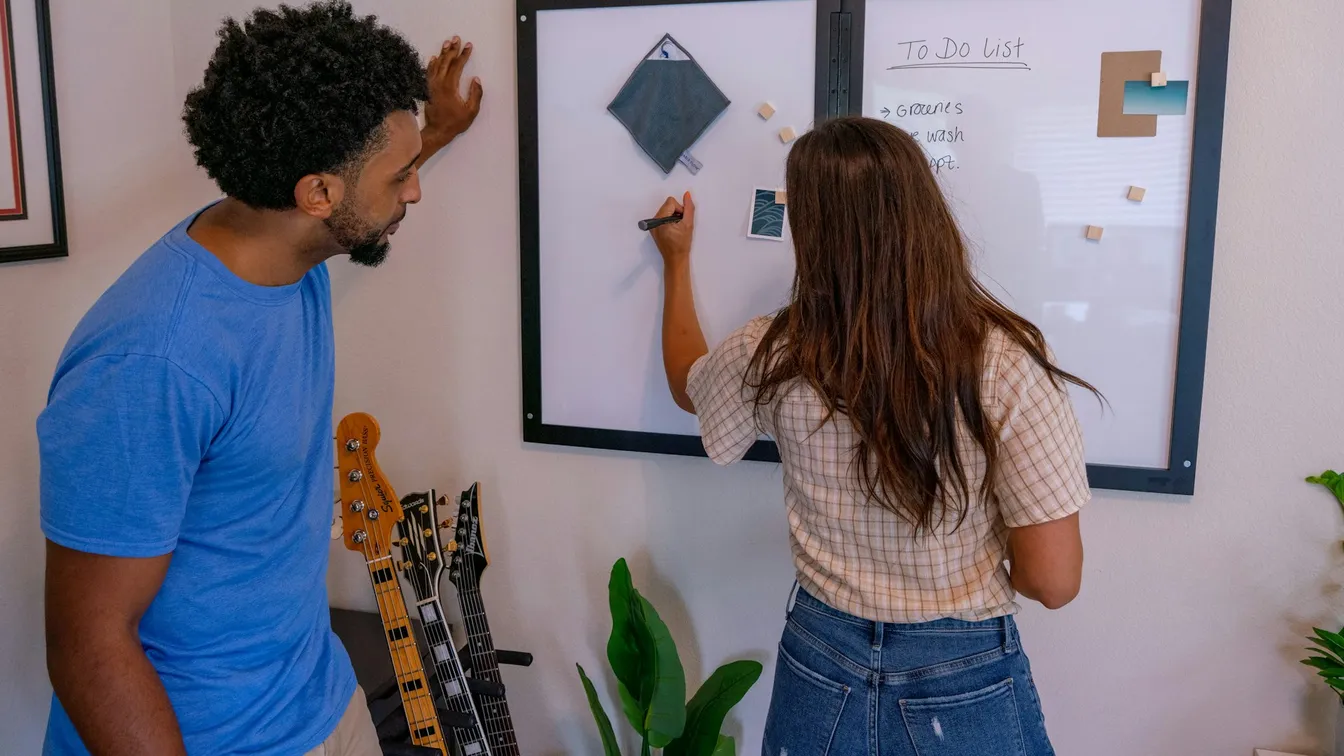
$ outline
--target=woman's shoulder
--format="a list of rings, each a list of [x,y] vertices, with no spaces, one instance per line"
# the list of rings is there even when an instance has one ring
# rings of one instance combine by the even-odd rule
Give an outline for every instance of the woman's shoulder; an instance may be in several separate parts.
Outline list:
[[[1044,375],[1046,371],[1040,364],[1032,350],[1010,332],[1000,327],[991,327],[986,337],[984,349],[985,374],[1000,377],[1021,374],[1025,377],[1037,377],[1036,374]],[[1049,344],[1044,343],[1044,353],[1047,361],[1054,365],[1055,356]]]
[[[992,406],[998,405],[1006,395],[1019,396],[1031,388],[1051,379],[1049,372],[1038,360],[1034,352],[1012,334],[1001,328],[995,327],[987,334],[984,351],[984,368],[982,384],[982,391]],[[1054,354],[1047,343],[1045,347],[1045,358],[1051,364],[1055,364]]]
[[[777,316],[772,314],[753,318],[723,339],[723,347],[740,349],[751,355],[764,337]]]

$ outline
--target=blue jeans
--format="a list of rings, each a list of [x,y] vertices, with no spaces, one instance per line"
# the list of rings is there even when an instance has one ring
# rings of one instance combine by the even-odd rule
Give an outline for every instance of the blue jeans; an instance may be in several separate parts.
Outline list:
[[[980,622],[944,619],[918,624],[882,624],[861,619],[829,607],[799,588],[783,633],[763,744],[763,756],[813,756],[865,754],[879,756],[1053,756],[1037,692],[1011,615]]]

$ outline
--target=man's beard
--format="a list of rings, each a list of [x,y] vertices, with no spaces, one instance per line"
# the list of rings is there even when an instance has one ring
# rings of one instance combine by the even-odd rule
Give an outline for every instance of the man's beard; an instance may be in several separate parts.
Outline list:
[[[391,242],[381,240],[386,228],[370,228],[350,207],[355,203],[347,202],[338,205],[333,213],[325,222],[335,241],[343,249],[347,251],[352,262],[365,267],[377,267],[386,260]]]

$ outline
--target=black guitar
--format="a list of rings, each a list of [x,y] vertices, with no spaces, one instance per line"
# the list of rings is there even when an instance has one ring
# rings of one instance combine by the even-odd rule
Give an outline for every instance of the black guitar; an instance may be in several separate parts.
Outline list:
[[[449,710],[456,713],[455,722],[442,722],[451,729],[458,753],[462,756],[492,756],[466,677],[446,623],[438,588],[444,567],[431,492],[410,494],[400,499],[404,520],[398,523],[400,552],[404,560],[399,566],[414,591],[428,649],[431,656],[439,693]]]
[[[449,578],[457,589],[461,611],[468,638],[466,653],[472,675],[487,682],[498,693],[480,697],[478,709],[492,756],[521,756],[499,671],[500,658],[505,652],[496,652],[492,638],[479,586],[481,575],[489,563],[482,530],[479,505],[479,484],[474,484],[461,497],[456,514],[451,523],[454,528],[454,538],[445,555],[450,563]],[[516,657],[521,660],[512,663],[529,664],[531,658],[524,654],[509,654],[511,660]],[[446,508],[448,504],[446,498],[435,503]]]

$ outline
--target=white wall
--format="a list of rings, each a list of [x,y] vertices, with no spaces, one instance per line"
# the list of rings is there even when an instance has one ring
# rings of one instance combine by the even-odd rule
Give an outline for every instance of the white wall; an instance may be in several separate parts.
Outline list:
[[[1083,595],[1059,614],[1031,609],[1020,619],[1058,751],[1063,755],[1249,754],[1254,745],[1318,754],[1330,746],[1330,699],[1296,661],[1311,623],[1344,623],[1340,513],[1329,498],[1300,479],[1331,465],[1342,467],[1339,330],[1344,262],[1337,235],[1344,219],[1337,178],[1344,164],[1338,40],[1344,37],[1344,13],[1334,0],[1237,0],[1234,22],[1223,178],[1199,485],[1191,500],[1100,493],[1084,518],[1088,563]],[[499,644],[536,653],[533,669],[505,671],[521,740],[528,754],[593,753],[599,749],[572,664],[601,671],[606,630],[605,579],[614,558],[629,557],[638,583],[669,621],[695,685],[712,666],[736,654],[771,659],[791,578],[778,474],[768,465],[718,470],[702,461],[526,447],[520,443],[516,159],[512,2],[364,1],[426,50],[455,32],[477,43],[472,67],[486,81],[486,105],[475,128],[428,168],[423,204],[413,210],[388,263],[376,272],[332,265],[339,353],[336,413],[368,410],[383,424],[380,461],[401,492],[432,487],[453,492],[481,480],[493,559],[482,586]],[[0,375],[11,425],[0,444],[0,727],[8,753],[38,753],[49,694],[43,663],[35,421],[64,338],[93,299],[160,232],[214,194],[193,168],[177,121],[181,98],[211,51],[215,18],[251,2],[136,0],[114,4],[53,3],[56,68],[72,253],[69,259],[0,267]],[[331,587],[338,605],[373,609],[367,580],[350,553],[334,551]],[[736,711],[740,754],[755,753],[768,699],[767,677]]]

